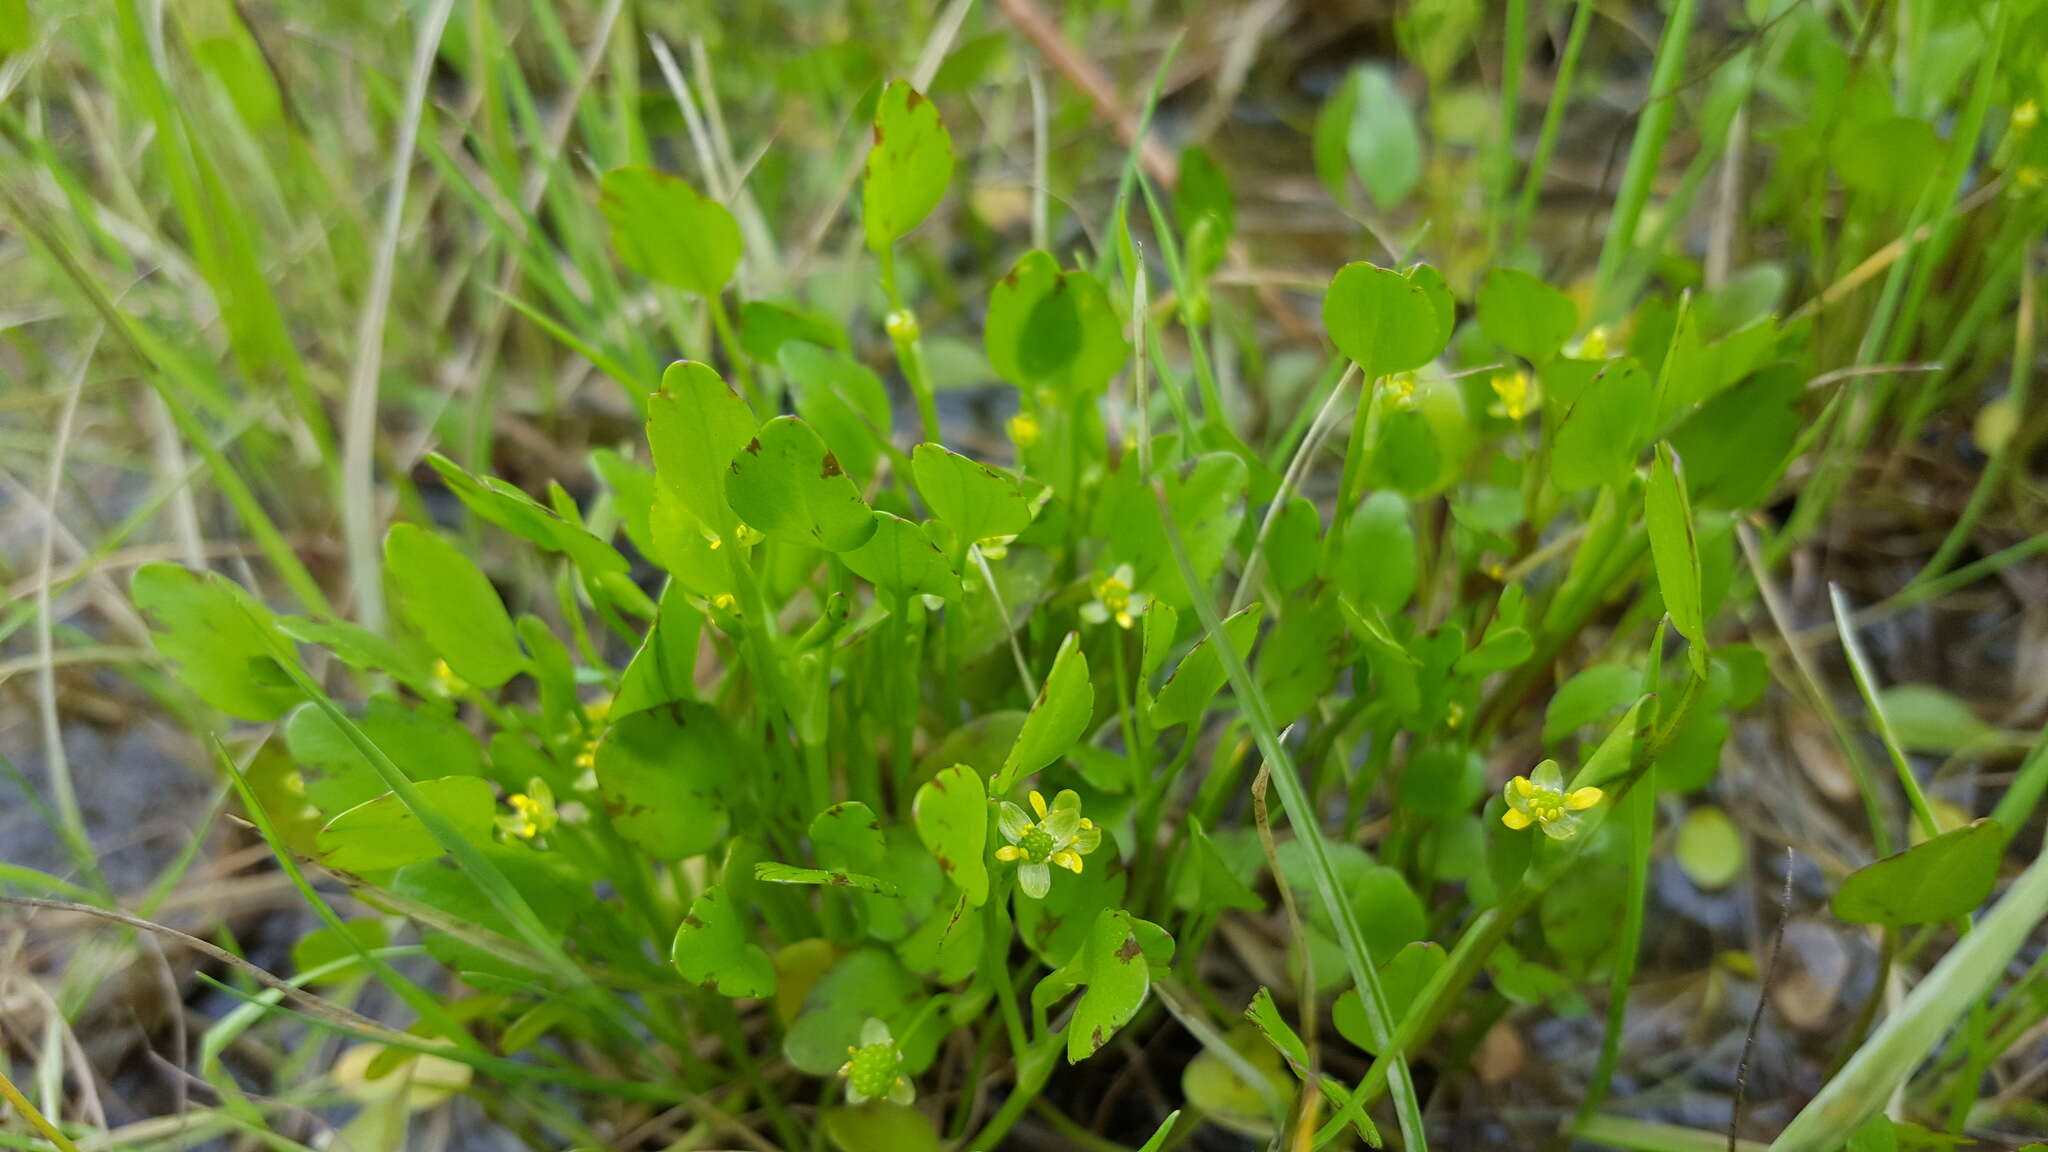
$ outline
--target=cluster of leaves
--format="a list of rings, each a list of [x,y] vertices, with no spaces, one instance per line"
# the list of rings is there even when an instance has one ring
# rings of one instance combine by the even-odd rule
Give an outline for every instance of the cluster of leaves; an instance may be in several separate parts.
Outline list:
[[[599,1094],[716,1104],[707,1117],[758,1109],[791,1147],[804,1142],[766,1058],[799,1071],[832,1139],[849,1152],[937,1147],[941,1129],[992,1148],[1044,1086],[1058,1060],[1086,1061],[1157,1004],[1160,980],[1200,987],[1198,960],[1222,917],[1288,906],[1299,985],[1280,992],[1375,1061],[1356,1087],[1330,1078],[1265,989],[1189,1070],[1186,1089],[1218,1121],[1265,1133],[1291,1122],[1282,1092],[1310,1084],[1336,1107],[1320,1134],[1379,1139],[1367,1110],[1387,1094],[1405,1130],[1417,1121],[1404,1060],[1471,997],[1578,1008],[1580,984],[1634,966],[1628,892],[1640,883],[1653,797],[1701,792],[1716,775],[1731,716],[1765,690],[1763,654],[1714,634],[1723,606],[1744,596],[1737,524],[1776,491],[1810,416],[1806,326],[1783,324],[1747,285],[1645,302],[1620,323],[1594,326],[1582,300],[1512,266],[1451,282],[1435,268],[1345,264],[1328,283],[1322,324],[1338,352],[1292,426],[1254,447],[1233,431],[1202,347],[1208,284],[1232,230],[1229,189],[1195,156],[1172,204],[1141,190],[1178,307],[1154,307],[1121,201],[1119,245],[1090,267],[1026,252],[989,293],[984,352],[1018,400],[1009,461],[979,461],[943,446],[918,318],[899,290],[894,249],[945,196],[954,156],[935,104],[899,82],[877,96],[860,215],[890,308],[884,329],[922,432],[906,445],[888,387],[842,326],[792,300],[748,299],[726,317],[745,242],[730,210],[680,180],[643,167],[605,173],[598,198],[619,260],[641,278],[704,302],[723,355],[674,364],[641,396],[646,442],[598,453],[592,510],[554,486],[545,500],[436,456],[431,465],[471,517],[553,575],[553,599],[514,613],[463,537],[420,523],[393,526],[382,551],[389,622],[276,614],[225,578],[154,564],[136,574],[133,595],[185,685],[226,716],[281,724],[282,740],[231,771],[277,852],[341,875],[377,919],[332,922],[302,961],[394,980],[386,924],[403,916],[467,991],[385,1044],[377,1074],[431,1059]],[[1982,823],[1936,838],[1842,886],[1841,916],[1896,927],[1962,916],[1989,895],[2004,837]],[[1334,181],[1347,154],[1376,202],[1408,195],[1415,143],[1385,118],[1387,77],[1361,72],[1333,103]],[[977,1065],[1006,1050],[1015,1082],[992,1118],[967,1093],[943,1126],[913,1102],[921,1078],[960,1033]],[[1501,793],[1488,780],[1497,745],[1526,733],[1555,764]],[[1305,482],[1329,438],[1342,434],[1342,469],[1327,501]],[[1192,380],[1162,350],[1176,327],[1190,337]],[[1264,817],[1266,776],[1282,797],[1280,820]],[[706,1065],[702,1033],[723,1037],[723,1057]]]

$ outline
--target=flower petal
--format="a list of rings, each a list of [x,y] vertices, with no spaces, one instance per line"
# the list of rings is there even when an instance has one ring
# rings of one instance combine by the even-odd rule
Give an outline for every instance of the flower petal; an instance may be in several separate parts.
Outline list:
[[[1103,834],[1100,828],[1084,821],[1084,826],[1077,832],[1069,846],[1072,850],[1084,856],[1092,853],[1100,846]]]
[[[1530,780],[1537,789],[1562,792],[1565,782],[1562,772],[1556,760],[1548,759],[1538,765],[1531,774]]]
[[[1020,886],[1026,895],[1034,899],[1042,899],[1050,889],[1050,872],[1048,866],[1042,862],[1021,864],[1018,873]]]
[[[1514,830],[1526,829],[1533,821],[1529,815],[1517,808],[1510,808],[1502,814],[1502,821],[1505,826]]]
[[[1084,621],[1091,624],[1100,624],[1106,622],[1109,618],[1109,611],[1100,601],[1090,601],[1083,604],[1079,610],[1079,614]]]
[[[999,807],[999,830],[1004,837],[1013,842],[1018,841],[1029,832],[1032,824],[1031,819],[1021,807],[1009,801],[1003,801]]]
[[[864,1047],[880,1044],[892,1044],[893,1040],[889,1026],[882,1020],[875,1017],[868,1017],[863,1024],[860,1036],[860,1043]]]
[[[997,848],[994,855],[997,860],[1004,862],[1011,862],[1022,858],[1023,854],[1022,850],[1015,845],[1006,844]]]
[[[1080,855],[1071,850],[1065,850],[1055,853],[1051,858],[1051,862],[1072,872],[1078,874],[1083,871],[1083,862]]]
[[[1530,796],[1533,795],[1534,789],[1526,777],[1516,776],[1504,785],[1503,792],[1504,799],[1513,809],[1520,810],[1526,807]]]
[[[1577,835],[1582,822],[1580,817],[1571,812],[1564,812],[1554,819],[1543,821],[1540,825],[1543,832],[1552,839],[1562,841],[1571,839]]]
[[[1574,811],[1583,811],[1597,805],[1602,799],[1604,794],[1601,789],[1589,786],[1572,791],[1565,798],[1566,807]]]
[[[1052,805],[1054,810],[1071,809],[1078,815],[1081,807],[1081,798],[1074,789],[1062,789],[1054,798]]]
[[[1048,809],[1047,803],[1041,793],[1035,789],[1029,792],[1029,801],[1037,816],[1042,819],[1047,815]]]
[[[1055,807],[1041,822],[1042,829],[1051,836],[1057,845],[1064,848],[1074,839],[1080,830],[1081,817],[1077,808],[1065,807]]]
[[[915,1099],[915,1090],[910,1080],[899,1076],[892,1085],[888,1098],[890,1102],[902,1106],[907,1106],[913,1103]]]

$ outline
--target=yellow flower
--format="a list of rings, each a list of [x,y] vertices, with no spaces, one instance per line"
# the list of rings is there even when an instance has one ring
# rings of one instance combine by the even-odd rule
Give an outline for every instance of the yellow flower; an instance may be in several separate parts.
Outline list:
[[[1386,390],[1393,403],[1404,408],[1412,405],[1418,379],[1413,372],[1400,372],[1387,377],[1385,383]]]
[[[1603,797],[1602,789],[1587,787],[1566,791],[1563,775],[1555,760],[1545,760],[1534,769],[1532,777],[1516,775],[1504,788],[1504,796],[1509,806],[1501,820],[1510,829],[1520,830],[1536,824],[1552,839],[1568,840],[1577,834],[1581,821],[1579,813],[1597,805]]]
[[[1040,424],[1035,416],[1027,412],[1020,412],[1007,422],[1007,431],[1014,444],[1020,449],[1029,449],[1039,441],[1041,433]]]
[[[2010,118],[2010,126],[2014,131],[2023,132],[2032,128],[2038,119],[2039,113],[2037,104],[2031,99],[2022,102],[2013,109]]]
[[[998,861],[1019,863],[1019,885],[1030,898],[1043,898],[1050,889],[1050,865],[1057,865],[1077,874],[1083,870],[1083,858],[1101,845],[1102,833],[1092,821],[1080,815],[1080,797],[1072,790],[1061,790],[1049,808],[1042,794],[1033,789],[1027,798],[1039,819],[1034,823],[1022,807],[1004,800],[999,808],[999,828],[1008,842],[994,851]]]
[[[1110,574],[1096,580],[1092,589],[1094,599],[1081,607],[1080,614],[1084,620],[1093,624],[1099,624],[1113,619],[1120,627],[1127,630],[1133,627],[1137,616],[1143,613],[1149,603],[1149,595],[1132,591],[1134,571],[1130,564],[1121,564]]]
[[[1490,380],[1490,385],[1499,401],[1490,408],[1492,414],[1514,421],[1520,421],[1541,404],[1528,372],[1518,370],[1513,372],[1495,373]]]
[[[469,689],[469,685],[455,674],[447,662],[441,659],[436,659],[433,666],[433,676],[436,688],[445,696],[455,696],[465,694]]]
[[[531,840],[552,830],[559,821],[551,789],[545,781],[537,777],[529,780],[527,793],[514,793],[507,799],[513,813],[499,818],[499,825],[509,835],[522,839]]]
[[[1588,332],[1580,343],[1576,353],[1576,358],[1588,360],[1599,360],[1606,359],[1609,353],[1610,335],[1606,326],[1596,326]]]

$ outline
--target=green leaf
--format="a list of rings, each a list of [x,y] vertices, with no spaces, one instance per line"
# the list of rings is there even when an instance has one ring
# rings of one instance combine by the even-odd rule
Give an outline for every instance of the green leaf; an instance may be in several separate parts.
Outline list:
[[[677,860],[707,852],[725,838],[728,819],[725,793],[731,781],[742,776],[748,757],[722,716],[707,705],[677,702],[624,717],[607,731],[594,752],[594,766],[600,797],[617,833],[660,860]]]
[[[1020,778],[1035,773],[1062,758],[1085,733],[1093,715],[1094,693],[1085,656],[1080,650],[1078,634],[1069,632],[1058,650],[1050,673],[1040,689],[1039,695],[1004,763],[992,792],[998,797],[1006,796]]]
[[[776,361],[793,386],[797,414],[816,429],[848,473],[863,482],[873,475],[892,424],[887,390],[873,370],[843,352],[829,351],[809,343],[793,341],[784,345]]]
[[[966,896],[971,905],[978,907],[987,901],[989,883],[986,862],[986,847],[989,817],[988,798],[981,778],[968,765],[955,765],[941,771],[917,790],[911,814],[922,843],[938,862],[941,869]]]
[[[1323,526],[1319,512],[1312,502],[1302,497],[1293,497],[1278,511],[1266,541],[1265,550],[1267,569],[1276,587],[1280,592],[1294,592],[1306,584],[1314,575],[1321,556]]]
[[[1880,694],[1881,709],[1901,747],[1909,751],[1935,755],[1946,755],[1999,743],[2001,739],[1998,730],[1981,720],[1964,701],[1932,685],[1907,683],[1891,687]]]
[[[755,879],[765,882],[788,885],[849,888],[877,895],[894,897],[902,894],[897,886],[887,881],[867,874],[837,869],[812,868],[765,861],[754,864]]]
[[[673,580],[663,591],[654,620],[641,645],[622,674],[608,714],[614,723],[631,714],[675,701],[695,698],[695,669],[704,617],[690,601],[688,591]]]
[[[1580,323],[1577,309],[1568,295],[1527,273],[1499,266],[1489,273],[1479,289],[1476,306],[1480,327],[1489,340],[1517,356],[1539,365],[1553,359]]]
[[[385,563],[404,617],[458,677],[481,688],[494,689],[526,669],[528,661],[520,646],[511,620],[497,592],[483,572],[456,547],[433,532],[409,523],[393,525],[385,540]]]
[[[696,898],[675,935],[671,951],[672,963],[684,978],[726,997],[767,997],[775,991],[775,970],[769,954],[751,939],[724,885],[712,885]]]
[[[1046,388],[1063,400],[1097,395],[1129,361],[1130,345],[1102,287],[1095,277],[1084,271],[1061,272],[1054,257],[1041,251],[1027,252],[997,284],[991,295],[983,334],[988,360],[998,375],[1029,395]]]
[[[1358,363],[1366,380],[1423,367],[1443,350],[1448,334],[1440,325],[1439,317],[1426,286],[1400,273],[1362,261],[1345,265],[1332,279],[1324,301],[1323,316],[1326,329],[1339,350]]]
[[[701,195],[684,180],[644,167],[626,167],[607,172],[600,179],[600,207],[611,228],[612,244],[625,264],[646,278],[708,297],[718,295],[733,276],[742,251],[741,235],[732,214],[723,206]]]
[[[1330,96],[1317,118],[1314,130],[1314,157],[1318,175],[1340,205],[1352,204],[1348,177],[1355,173],[1380,211],[1389,211],[1404,201],[1413,190],[1422,173],[1423,153],[1419,129],[1391,73],[1382,66],[1366,65],[1354,69]]]
[[[1645,519],[1658,585],[1675,628],[1699,651],[1705,647],[1705,622],[1702,604],[1702,581],[1698,543],[1690,504],[1678,458],[1668,444],[1659,442],[1645,493]]]
[[[1102,1049],[1117,1030],[1135,1016],[1150,987],[1150,969],[1139,938],[1134,917],[1121,909],[1105,909],[1097,916],[1084,945],[1062,972],[1047,976],[1046,982],[1068,981],[1086,988],[1076,1005],[1066,1031],[1068,1061],[1075,1064]]]
[[[1416,583],[1418,567],[1414,532],[1411,524],[1408,503],[1398,492],[1380,490],[1368,497],[1345,521],[1336,573],[1336,584],[1354,605],[1376,607],[1384,614],[1397,614],[1412,596]]]
[[[1955,921],[1971,913],[1989,897],[1996,883],[2007,833],[1996,820],[1980,819],[1863,867],[1846,877],[1830,902],[1834,914],[1844,921],[1898,927]]]
[[[1549,747],[1579,729],[1633,703],[1642,692],[1642,672],[1617,662],[1589,666],[1575,674],[1558,689],[1547,706],[1542,735],[1543,743]]]
[[[363,734],[386,753],[409,779],[422,780],[442,776],[483,775],[485,754],[475,735],[456,718],[452,705],[429,703],[408,707],[390,695],[373,695],[356,723]],[[370,762],[324,711],[309,702],[292,712],[284,726],[285,743],[300,770],[305,800],[329,818],[385,793],[388,789]]]
[[[1159,691],[1150,711],[1150,722],[1156,729],[1198,721],[1228,677],[1216,652],[1205,637],[1181,662]],[[1240,658],[1246,658],[1257,635],[1263,604],[1255,602],[1223,621],[1222,628]]]
[[[1774,366],[1713,398],[1679,426],[1669,439],[1686,464],[1688,486],[1697,504],[1742,510],[1764,502],[1783,475],[1802,427],[1800,404],[1806,390],[1803,376],[1791,366]]]
[[[1379,967],[1379,979],[1391,1022],[1398,1028],[1419,1000],[1425,987],[1447,963],[1446,953],[1440,945],[1425,940],[1407,944]],[[1332,1007],[1333,1020],[1338,1031],[1346,1040],[1366,1053],[1377,1053],[1358,991],[1354,988],[1342,993]]]
[[[923,992],[920,983],[890,951],[867,946],[844,956],[812,986],[804,1000],[804,1010],[783,1036],[783,1052],[793,1066],[814,1076],[831,1076],[846,1062],[848,1048],[857,1044],[865,1021],[872,1016],[890,1025],[908,1073],[913,1075],[929,1063],[940,1030],[926,1027],[910,1028]]]
[[[921,1112],[912,1107],[881,1100],[870,1100],[859,1106],[836,1106],[823,1111],[825,1133],[839,1152],[938,1152],[940,1141],[932,1122]]]
[[[816,432],[796,416],[783,416],[770,421],[733,458],[726,483],[728,504],[745,522],[771,539],[844,553],[861,546],[874,534],[876,521],[857,487]]]
[[[1392,211],[1408,198],[1422,175],[1423,156],[1421,136],[1406,101],[1388,68],[1368,64],[1353,71],[1350,82],[1358,90],[1345,149],[1353,169],[1380,212]]]
[[[1695,885],[1705,891],[1715,891],[1726,887],[1739,877],[1746,862],[1746,847],[1739,831],[1724,810],[1714,805],[1700,805],[1687,813],[1678,830],[1674,850],[1678,863]]]
[[[878,98],[873,125],[874,142],[866,160],[866,178],[863,190],[863,226],[869,249],[880,254],[923,221],[941,200],[953,173],[953,153],[950,137],[932,103],[901,80],[889,82]]]
[[[913,472],[919,492],[936,517],[953,530],[959,540],[969,543],[1021,533],[1031,522],[1031,508],[1015,479],[998,470],[931,443],[917,445],[912,457]]]
[[[874,530],[867,542],[855,549],[839,554],[846,567],[871,583],[899,597],[921,593],[955,601],[961,594],[961,578],[921,526],[887,512],[873,512]]]
[[[783,348],[789,343],[803,343],[843,352],[849,350],[850,342],[844,329],[830,317],[794,306],[766,300],[751,300],[742,306],[739,319],[741,345],[750,359],[765,363],[778,362]]]
[[[397,795],[388,792],[337,815],[321,829],[316,842],[328,868],[355,873],[383,871],[437,858],[443,854],[444,848]],[[415,787],[420,801],[441,815],[463,838],[482,845],[490,840],[495,801],[489,782],[477,776],[453,776],[419,782]]]
[[[1174,900],[1176,907],[1207,912],[1219,912],[1226,909],[1260,910],[1265,904],[1242,877],[1233,869],[1204,830],[1199,819],[1190,814],[1173,886]]]
[[[1648,422],[1654,400],[1649,380],[1638,361],[1625,359],[1608,363],[1593,373],[1574,398],[1567,399],[1552,390],[1552,381],[1579,371],[1584,367],[1579,361],[1554,361],[1543,372],[1544,387],[1554,403],[1546,401],[1546,411],[1559,414],[1551,458],[1551,477],[1560,489],[1571,492],[1602,484],[1619,489],[1626,485],[1640,450],[1642,431]]]
[[[284,642],[272,613],[233,582],[217,574],[195,572],[174,564],[153,562],[138,569],[131,582],[131,597],[152,626],[151,640],[156,649],[175,665],[178,682],[188,687],[209,706],[250,722],[274,720],[303,698],[276,662]]]
[[[758,424],[746,401],[709,366],[693,361],[676,361],[664,371],[661,389],[649,398],[647,432],[659,483],[677,506],[722,538],[731,536],[735,521],[726,501],[726,480],[733,457],[754,438]]]

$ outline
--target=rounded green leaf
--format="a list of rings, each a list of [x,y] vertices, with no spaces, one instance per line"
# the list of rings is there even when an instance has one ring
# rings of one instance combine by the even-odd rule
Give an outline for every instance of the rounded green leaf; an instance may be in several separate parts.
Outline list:
[[[1050,673],[1040,689],[1039,695],[1006,759],[993,792],[999,797],[1007,794],[1019,779],[1042,769],[1059,759],[1085,734],[1093,714],[1094,693],[1085,656],[1080,650],[1078,634],[1069,632],[1058,650]]]
[[[940,1146],[938,1135],[930,1120],[915,1108],[882,1100],[872,1100],[858,1106],[840,1106],[827,1109],[822,1115],[826,1134],[838,1152],[937,1152]]]
[[[1739,876],[1746,861],[1746,846],[1738,829],[1725,811],[1715,805],[1702,805],[1691,810],[1681,823],[1676,837],[1675,854],[1681,867],[1698,888],[1710,891],[1725,888]]]
[[[1510,268],[1494,268],[1480,286],[1476,306],[1480,327],[1489,340],[1523,359],[1540,364],[1554,358],[1579,324],[1577,307],[1565,293],[1524,272]]]
[[[1115,1032],[1135,1015],[1149,990],[1150,968],[1132,916],[1122,909],[1106,909],[1098,915],[1082,948],[1068,968],[1076,973],[1086,988],[1075,1007],[1066,1032],[1068,1061],[1075,1064],[1102,1049]]]
[[[1390,615],[1399,612],[1413,594],[1417,578],[1418,564],[1414,532],[1410,520],[1408,502],[1397,492],[1382,490],[1374,493],[1352,512],[1344,524],[1336,576],[1337,587],[1356,606],[1373,606]]]
[[[726,785],[740,769],[745,754],[722,716],[708,706],[681,702],[628,715],[610,728],[594,752],[594,766],[600,797],[616,831],[658,859],[676,860],[706,852],[723,840],[727,828]]]
[[[856,574],[877,586],[898,596],[925,594],[953,600],[961,594],[960,577],[921,526],[887,512],[873,512],[874,530],[867,542],[855,549],[840,554],[840,559]]]
[[[863,227],[869,248],[879,254],[917,226],[940,202],[952,175],[953,157],[950,137],[931,102],[904,81],[890,81],[878,98],[873,126],[874,141],[866,161],[866,178],[863,190]]]
[[[210,706],[241,719],[269,722],[304,698],[275,662],[284,641],[269,610],[231,581],[214,573],[199,573],[171,563],[151,563],[138,568],[131,583],[131,597],[151,626],[151,639],[157,650],[176,665],[178,679]]]
[[[802,341],[784,343],[775,361],[791,383],[798,415],[815,428],[849,474],[864,482],[873,474],[891,428],[891,414],[887,390],[875,372],[851,356]]]
[[[1062,398],[1092,395],[1102,390],[1129,360],[1130,345],[1099,281],[1084,271],[1061,272],[1054,257],[1042,251],[1028,251],[992,290],[983,336],[989,361],[999,376],[1023,390],[1049,389]]]
[[[981,778],[967,765],[955,765],[941,771],[917,790],[911,814],[920,839],[938,862],[941,869],[977,908],[987,901],[989,883],[985,856],[989,816],[987,795]]]
[[[525,669],[528,661],[520,647],[511,619],[494,586],[472,560],[437,534],[409,523],[392,526],[385,540],[385,563],[405,619],[459,678],[480,687],[494,690]]]
[[[747,402],[707,364],[678,360],[664,371],[661,389],[650,397],[646,430],[659,484],[678,506],[721,537],[731,535],[734,518],[725,500],[726,480],[733,457],[754,437],[758,424]]]
[[[1326,330],[1339,349],[1359,365],[1366,379],[1421,368],[1442,351],[1448,338],[1426,286],[1400,273],[1362,261],[1345,265],[1332,280],[1324,300],[1323,315]]]
[[[607,172],[600,178],[600,207],[610,227],[613,246],[626,265],[647,278],[705,296],[717,295],[731,279],[743,249],[740,233],[732,214],[723,206],[699,193],[684,180],[644,167],[626,167]]]
[[[696,898],[675,935],[671,951],[672,963],[683,977],[721,995],[732,997],[767,997],[775,992],[775,969],[769,954],[751,939],[724,886],[713,885]]]
[[[998,470],[931,443],[917,445],[911,460],[918,490],[936,517],[952,529],[960,540],[972,542],[1020,533],[1031,523],[1031,508],[1015,479]]]
[[[1198,720],[1227,679],[1227,674],[1209,639],[1205,637],[1183,659],[1161,688],[1151,708],[1149,719],[1154,728],[1161,729]],[[1223,621],[1222,628],[1240,659],[1246,659],[1257,636],[1263,604],[1255,602]]]
[[[316,843],[329,869],[358,873],[388,870],[436,858],[445,851],[442,845],[396,794],[388,792],[335,816],[320,832]],[[454,776],[418,782],[415,788],[420,799],[448,821],[461,836],[474,843],[489,842],[496,799],[488,782],[477,776]]]
[[[770,421],[733,457],[725,486],[728,504],[742,520],[772,539],[842,552],[860,547],[875,533],[875,519],[856,486],[818,434],[797,416],[783,416]]]
[[[2007,833],[1996,820],[1980,819],[1863,867],[1845,878],[1830,903],[1835,916],[1845,921],[1897,927],[1945,922],[1967,916],[1987,899],[1995,886]]]
[[[1609,363],[1592,374],[1575,398],[1560,401],[1564,406],[1556,432],[1551,457],[1551,479],[1564,491],[1577,491],[1600,484],[1616,488],[1625,486],[1640,451],[1642,431],[1649,419],[1654,400],[1649,379],[1635,359],[1625,359]],[[1546,391],[1554,375],[1569,376],[1582,365],[1578,361],[1556,361],[1570,368],[1544,372]],[[1557,412],[1556,406],[1546,405],[1546,412]]]

